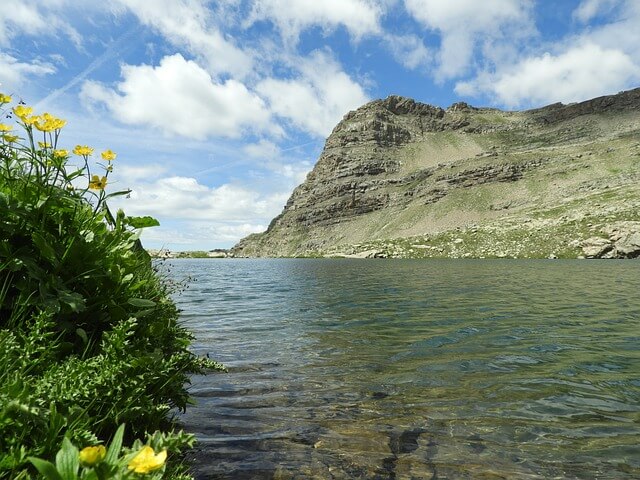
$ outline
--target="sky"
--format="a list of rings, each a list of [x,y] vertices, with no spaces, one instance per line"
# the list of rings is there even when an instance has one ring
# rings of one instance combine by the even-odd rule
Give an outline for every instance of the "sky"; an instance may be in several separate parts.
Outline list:
[[[374,99],[401,95],[444,108],[458,101],[510,110],[534,108],[556,102],[575,102],[640,86],[640,0],[88,0],[2,0],[0,11],[0,91],[69,121],[62,133],[60,146],[91,145],[97,152],[109,148],[118,154],[106,191],[131,188],[130,198],[120,198],[111,205],[131,215],[153,215],[162,225],[142,232],[145,247],[178,250],[207,250],[232,247],[243,236],[265,230],[318,159],[327,136],[346,113]]]

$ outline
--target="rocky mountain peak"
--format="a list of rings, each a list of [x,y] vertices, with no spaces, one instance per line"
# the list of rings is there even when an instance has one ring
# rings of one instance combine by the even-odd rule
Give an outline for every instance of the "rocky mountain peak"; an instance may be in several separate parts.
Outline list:
[[[318,161],[303,183],[295,189],[281,214],[273,220],[265,233],[248,237],[233,248],[237,255],[303,255],[335,251],[341,245],[364,245],[372,241],[388,242],[417,235],[423,236],[409,255],[442,255],[451,247],[447,244],[423,245],[424,236],[444,231],[459,231],[468,224],[479,225],[474,232],[481,232],[486,224],[487,238],[492,241],[503,227],[489,223],[510,216],[516,219],[509,228],[522,230],[525,239],[548,227],[551,231],[557,227],[543,216],[539,223],[528,221],[536,210],[564,211],[559,223],[568,222],[566,230],[596,224],[590,216],[601,204],[624,220],[640,221],[640,217],[627,215],[626,211],[640,212],[640,206],[629,199],[640,198],[640,161],[640,88],[571,105],[555,104],[529,111],[503,111],[493,108],[477,108],[460,101],[445,109],[395,95],[372,101],[345,115],[328,138]],[[593,200],[600,194],[607,201],[615,186],[628,197],[612,208],[603,200]],[[478,255],[511,255],[507,244],[502,251],[483,246]],[[459,233],[452,233],[455,246],[466,240]],[[448,232],[437,238],[448,239]]]

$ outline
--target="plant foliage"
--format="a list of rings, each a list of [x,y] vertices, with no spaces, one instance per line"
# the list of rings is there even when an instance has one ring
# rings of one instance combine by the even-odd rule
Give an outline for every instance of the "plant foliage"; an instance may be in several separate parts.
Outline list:
[[[71,445],[90,446],[115,436],[120,424],[128,424],[128,439],[143,438],[147,432],[171,428],[171,410],[185,408],[190,400],[185,387],[190,374],[221,366],[213,362],[198,358],[189,351],[191,335],[178,321],[178,310],[139,241],[139,229],[159,224],[152,217],[128,217],[121,211],[112,216],[107,204],[108,199],[128,191],[106,193],[115,153],[109,150],[101,153],[102,162],[92,167],[89,161],[93,148],[77,145],[72,152],[58,148],[59,135],[66,122],[49,114],[33,115],[30,108],[20,104],[5,114],[24,131],[23,137],[13,134],[14,126],[0,122],[0,478],[30,478],[38,472],[48,478],[73,478],[69,472],[80,472],[74,460],[59,465],[53,460],[61,444],[67,456]],[[179,439],[183,444],[193,441],[189,436],[167,434],[168,441]],[[0,109],[11,101],[10,97],[0,94]],[[103,175],[95,175],[94,169],[102,169]]]

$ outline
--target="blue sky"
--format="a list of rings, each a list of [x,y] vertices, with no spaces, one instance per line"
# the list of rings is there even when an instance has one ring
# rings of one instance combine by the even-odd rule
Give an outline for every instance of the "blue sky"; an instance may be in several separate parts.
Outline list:
[[[118,152],[109,189],[132,188],[132,197],[116,203],[131,215],[154,215],[162,225],[144,232],[143,241],[147,247],[181,250],[229,247],[246,234],[264,230],[317,160],[326,138],[343,115],[371,100],[397,94],[444,107],[458,101],[507,109],[532,108],[559,101],[569,103],[640,86],[640,0],[164,0],[3,0],[0,16],[0,91],[68,120],[62,136],[62,146],[72,147],[78,143]]]

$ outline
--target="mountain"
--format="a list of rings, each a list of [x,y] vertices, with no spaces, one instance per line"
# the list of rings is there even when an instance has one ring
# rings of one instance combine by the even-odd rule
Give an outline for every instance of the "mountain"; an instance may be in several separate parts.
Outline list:
[[[371,102],[345,115],[328,138],[320,158],[303,183],[295,189],[281,214],[272,220],[266,232],[245,237],[233,249],[234,256],[463,257],[573,258],[578,257],[632,257],[640,255],[640,88],[569,105],[559,103],[528,111],[504,111],[458,103],[444,109],[397,96]]]

